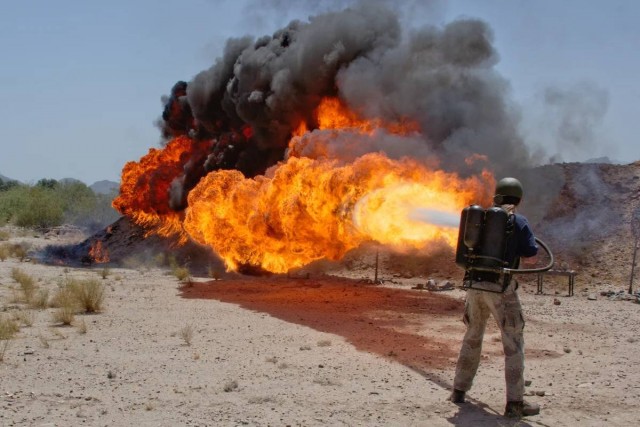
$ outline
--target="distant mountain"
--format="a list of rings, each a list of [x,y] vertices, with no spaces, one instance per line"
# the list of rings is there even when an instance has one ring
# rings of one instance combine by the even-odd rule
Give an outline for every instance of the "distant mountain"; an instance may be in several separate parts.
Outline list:
[[[119,192],[120,183],[107,180],[102,180],[96,182],[89,186],[95,193],[100,194],[111,194]]]
[[[1,174],[0,175],[0,179],[5,182],[13,181],[17,181],[13,179],[5,176]]]

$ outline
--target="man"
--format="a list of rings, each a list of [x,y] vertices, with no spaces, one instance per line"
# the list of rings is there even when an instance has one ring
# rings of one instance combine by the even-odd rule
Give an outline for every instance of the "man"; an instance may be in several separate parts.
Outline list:
[[[524,344],[523,335],[524,321],[521,307],[517,293],[517,281],[511,280],[503,293],[492,292],[468,288],[465,305],[464,322],[467,327],[457,363],[453,390],[450,400],[455,403],[465,403],[465,393],[470,389],[479,364],[483,338],[487,320],[490,314],[494,317],[501,331],[505,360],[505,373],[507,402],[504,416],[514,418],[539,414],[539,406],[524,401]],[[533,234],[525,217],[515,213],[515,208],[521,201],[523,194],[522,184],[516,178],[504,178],[497,183],[494,200],[494,204],[501,207],[514,216],[515,221],[513,233],[506,246],[506,260],[512,268],[517,268],[521,257],[530,257],[536,255],[538,248]],[[465,274],[465,281],[474,280],[473,275]],[[481,282],[478,287],[482,288]]]

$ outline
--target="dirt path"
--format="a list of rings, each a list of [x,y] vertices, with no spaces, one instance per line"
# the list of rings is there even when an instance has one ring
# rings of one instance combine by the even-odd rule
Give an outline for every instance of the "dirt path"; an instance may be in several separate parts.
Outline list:
[[[392,289],[329,276],[313,276],[309,279],[257,278],[212,281],[198,278],[192,287],[184,287],[164,270],[156,268],[111,269],[106,279],[100,279],[102,267],[73,269],[27,263],[12,258],[0,263],[0,309],[6,317],[27,309],[14,299],[17,285],[10,276],[13,268],[21,268],[36,279],[39,287],[53,291],[67,278],[99,278],[106,288],[106,310],[96,315],[78,315],[73,327],[56,327],[51,318],[52,309],[35,310],[32,325],[23,327],[11,342],[0,365],[0,425],[53,426],[86,425],[95,426],[258,425],[441,426],[514,425],[502,418],[504,387],[499,331],[492,324],[486,334],[483,360],[468,404],[459,407],[447,402],[455,360],[464,329],[460,319],[464,293],[458,289],[445,294],[414,290],[400,278]],[[636,425],[639,421],[640,375],[637,340],[640,335],[640,305],[601,297],[591,302],[580,283],[574,297],[533,294],[535,285],[520,290],[526,316],[527,366],[530,399],[541,404],[543,413],[517,425],[564,426]],[[190,329],[192,334],[188,345],[184,332]]]

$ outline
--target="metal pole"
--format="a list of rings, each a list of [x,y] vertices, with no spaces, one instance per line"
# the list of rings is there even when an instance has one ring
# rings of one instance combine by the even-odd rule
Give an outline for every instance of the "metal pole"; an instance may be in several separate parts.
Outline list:
[[[633,259],[631,272],[629,288],[628,293],[631,294],[633,293],[633,286],[634,272],[636,264],[637,253],[638,245],[638,237],[635,237],[634,242],[634,246]]]

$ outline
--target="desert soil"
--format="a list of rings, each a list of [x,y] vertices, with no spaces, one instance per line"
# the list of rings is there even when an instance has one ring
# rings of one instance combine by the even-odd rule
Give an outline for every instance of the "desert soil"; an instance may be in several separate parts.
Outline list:
[[[565,283],[546,284],[544,295],[535,295],[535,282],[526,282],[519,291],[526,315],[526,374],[528,399],[542,405],[542,414],[517,422],[503,418],[504,386],[502,353],[499,330],[492,324],[485,337],[482,362],[467,404],[457,406],[447,401],[464,328],[461,319],[465,292],[459,289],[438,293],[413,288],[428,278],[395,278],[382,286],[366,282],[374,273],[369,270],[328,276],[319,274],[266,277],[226,276],[219,280],[196,276],[192,284],[182,284],[164,268],[140,266],[133,268],[110,268],[107,277],[102,279],[103,265],[79,268],[47,265],[10,258],[0,263],[0,315],[11,317],[22,311],[34,311],[32,326],[23,325],[16,337],[10,340],[0,367],[0,425],[7,426],[173,426],[180,425],[203,426],[303,426],[326,425],[371,426],[527,426],[628,426],[640,424],[640,360],[637,356],[640,336],[640,304],[601,297],[602,289],[578,275],[575,296],[568,297]],[[32,310],[17,300],[18,284],[10,277],[13,268],[19,268],[35,278],[39,287],[53,292],[67,278],[98,278],[106,289],[105,308],[98,314],[76,316],[73,326],[57,326],[52,319],[54,309]],[[10,242],[27,241],[36,247],[62,240],[15,236]]]

